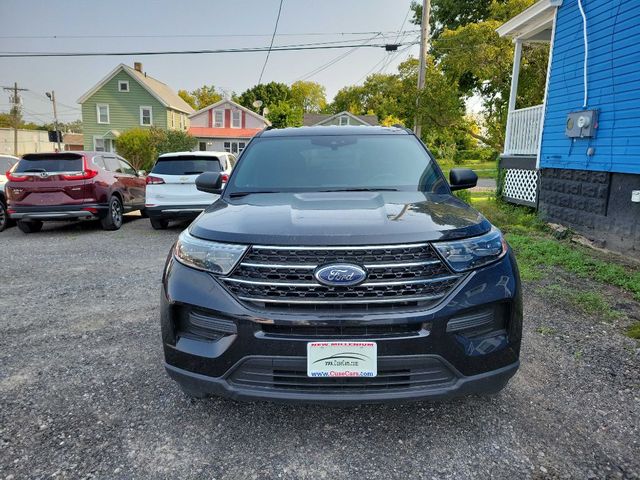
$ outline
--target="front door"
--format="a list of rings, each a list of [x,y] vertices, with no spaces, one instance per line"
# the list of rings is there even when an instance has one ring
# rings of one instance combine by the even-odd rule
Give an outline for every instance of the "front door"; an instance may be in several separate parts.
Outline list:
[[[231,153],[237,156],[245,149],[247,141],[238,141],[234,140],[232,141],[224,141],[224,148],[226,152]]]

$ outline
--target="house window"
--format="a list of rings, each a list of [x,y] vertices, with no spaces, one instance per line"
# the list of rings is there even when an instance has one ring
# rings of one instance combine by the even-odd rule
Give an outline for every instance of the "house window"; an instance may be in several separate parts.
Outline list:
[[[185,120],[183,115],[181,114],[179,115],[180,119],[180,127],[183,131],[185,128]]]
[[[339,124],[340,126],[344,126],[349,125],[349,117],[345,115],[340,117]]]
[[[202,141],[200,142],[199,143],[199,151],[205,151],[207,150],[207,146],[206,142]]]
[[[94,150],[102,152],[114,152],[113,143],[112,139],[107,139],[100,137],[94,137],[93,142],[94,140]]]
[[[98,104],[96,105],[97,113],[97,123],[102,124],[109,124],[110,122],[109,104]]]
[[[173,128],[174,128],[175,124],[175,114],[172,110],[170,113],[170,127]]]
[[[140,125],[147,126],[149,126],[153,124],[152,112],[152,107],[150,106],[141,106],[140,109]]]
[[[224,111],[222,110],[215,110],[214,113],[214,125],[212,125],[216,128],[224,128]]]
[[[231,152],[231,142],[224,142],[224,148],[225,152]]]
[[[239,110],[235,110],[233,111],[232,112],[232,122],[231,127],[234,128],[240,128],[241,126],[241,111]]]
[[[119,81],[118,82],[118,91],[121,92],[129,92],[129,81],[121,80]]]
[[[239,142],[238,145],[238,154],[243,153],[241,152],[245,149],[246,143],[244,142]]]

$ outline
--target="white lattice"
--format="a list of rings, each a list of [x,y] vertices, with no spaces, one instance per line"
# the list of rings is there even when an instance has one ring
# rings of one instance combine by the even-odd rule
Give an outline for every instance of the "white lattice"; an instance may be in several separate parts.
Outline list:
[[[533,204],[536,204],[537,190],[538,170],[511,169],[507,169],[505,179],[503,191],[503,196],[513,199],[519,200]]]

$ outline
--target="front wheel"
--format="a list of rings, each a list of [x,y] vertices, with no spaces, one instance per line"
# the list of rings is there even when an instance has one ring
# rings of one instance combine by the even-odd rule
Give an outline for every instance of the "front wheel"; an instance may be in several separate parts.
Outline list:
[[[123,220],[123,208],[121,200],[116,196],[112,196],[109,202],[109,206],[107,214],[104,218],[101,219],[101,225],[104,230],[118,230],[122,226]]]
[[[0,199],[0,232],[6,229],[8,225],[9,220],[5,205]]]
[[[43,223],[42,221],[25,221],[19,220],[17,223],[18,228],[24,233],[26,234],[39,232],[42,229]]]

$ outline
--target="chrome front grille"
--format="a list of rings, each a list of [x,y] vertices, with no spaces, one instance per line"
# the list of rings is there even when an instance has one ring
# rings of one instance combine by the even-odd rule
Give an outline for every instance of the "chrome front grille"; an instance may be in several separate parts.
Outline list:
[[[410,306],[434,304],[445,296],[459,282],[461,275],[452,273],[440,259],[429,244],[421,244],[351,247],[297,247],[253,246],[230,276],[223,279],[226,286],[239,300],[264,307],[278,308],[311,307],[318,309],[334,309],[349,306],[356,308]],[[314,276],[314,272],[319,266],[340,262],[349,262],[364,267],[369,275],[365,282],[354,286],[329,286],[319,283]]]

